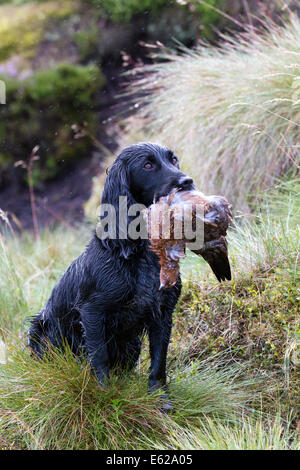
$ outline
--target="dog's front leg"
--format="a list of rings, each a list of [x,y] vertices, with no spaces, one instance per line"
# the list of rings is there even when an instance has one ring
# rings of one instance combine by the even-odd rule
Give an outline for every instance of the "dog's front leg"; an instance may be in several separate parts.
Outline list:
[[[172,323],[172,316],[166,316],[161,322],[153,321],[148,326],[148,330],[150,349],[150,354],[151,360],[149,380],[149,390],[151,391],[156,390],[161,388],[166,391],[166,368],[167,352],[171,333]],[[172,408],[172,405],[166,393],[161,397],[164,399],[164,403],[162,407],[162,411],[167,412]]]
[[[82,325],[84,330],[86,347],[87,347],[88,356],[91,362],[94,371],[97,377],[100,386],[104,385],[105,381],[109,376],[109,360],[105,327],[105,316],[100,314],[98,310],[93,312],[89,309],[81,312],[82,318]]]

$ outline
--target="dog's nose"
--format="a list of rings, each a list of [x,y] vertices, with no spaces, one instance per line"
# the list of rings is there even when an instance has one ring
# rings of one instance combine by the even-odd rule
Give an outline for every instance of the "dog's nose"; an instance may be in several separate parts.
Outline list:
[[[180,178],[178,184],[179,188],[183,190],[188,190],[193,189],[194,185],[193,179],[188,176],[184,176]]]

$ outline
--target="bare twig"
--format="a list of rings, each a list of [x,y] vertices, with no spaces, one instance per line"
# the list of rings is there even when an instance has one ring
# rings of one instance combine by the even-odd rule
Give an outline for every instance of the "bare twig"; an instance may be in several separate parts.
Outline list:
[[[20,160],[15,163],[15,167],[20,166],[25,169],[26,169],[28,177],[28,184],[29,188],[30,200],[32,215],[34,231],[35,241],[39,241],[40,238],[39,235],[37,217],[34,191],[34,187],[32,173],[32,169],[34,162],[40,158],[37,154],[38,150],[39,150],[39,146],[35,146],[32,151],[28,163],[22,160]]]
[[[232,16],[228,14],[214,6],[208,3],[203,0],[198,0],[198,3],[202,4],[208,8],[218,13],[224,17],[225,18],[236,24],[238,26],[243,29],[245,28],[245,25],[244,25]]]

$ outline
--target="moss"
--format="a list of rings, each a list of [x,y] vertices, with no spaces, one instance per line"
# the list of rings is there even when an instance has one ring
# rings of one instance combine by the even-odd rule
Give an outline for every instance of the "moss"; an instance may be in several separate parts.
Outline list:
[[[3,61],[16,54],[22,54],[26,56],[33,56],[35,49],[43,37],[45,29],[51,20],[63,19],[72,13],[76,7],[76,3],[69,0],[62,2],[51,1],[44,3],[28,3],[21,5],[4,5],[0,6],[0,61]]]
[[[202,280],[200,285],[193,282],[185,282],[184,291],[176,311],[171,349],[171,354],[177,355],[180,342],[180,349],[185,351],[186,360],[190,361],[197,357],[206,358],[213,354],[230,350],[232,359],[237,358],[251,361],[253,370],[258,369],[272,371],[279,374],[290,400],[296,404],[296,398],[300,391],[298,361],[300,343],[298,339],[300,326],[299,319],[300,300],[295,279],[282,267],[266,274],[254,273],[248,277],[241,277],[235,282],[216,285]]]
[[[15,160],[26,159],[35,145],[40,145],[40,161],[35,164],[35,175],[40,179],[45,179],[55,175],[60,166],[79,158],[87,152],[92,145],[88,138],[74,140],[71,127],[75,123],[86,122],[89,130],[96,133],[96,114],[94,110],[97,91],[104,85],[105,80],[99,68],[93,65],[85,66],[78,66],[62,63],[49,70],[40,71],[23,81],[15,79],[5,79],[7,87],[7,105],[0,108],[1,119],[0,126],[1,145],[8,160]]]

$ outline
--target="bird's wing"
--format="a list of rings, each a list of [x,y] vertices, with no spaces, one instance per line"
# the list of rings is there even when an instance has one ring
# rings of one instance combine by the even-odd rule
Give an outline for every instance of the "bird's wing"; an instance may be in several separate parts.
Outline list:
[[[219,239],[210,241],[204,244],[201,249],[195,250],[191,250],[196,254],[202,256],[209,265],[216,276],[219,282],[226,280],[231,280],[231,272],[230,265],[227,252],[227,242],[224,236],[221,236]]]

